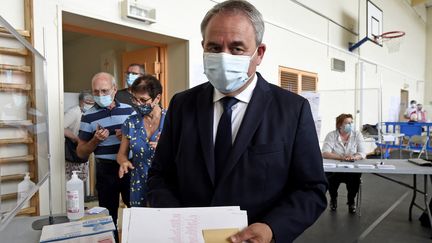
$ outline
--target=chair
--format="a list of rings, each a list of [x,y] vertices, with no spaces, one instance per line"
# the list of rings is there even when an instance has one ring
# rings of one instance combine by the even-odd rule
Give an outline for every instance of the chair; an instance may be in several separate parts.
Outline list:
[[[419,159],[424,151],[426,159],[428,159],[428,155],[427,146],[430,140],[430,137],[425,135],[421,136],[422,135],[413,135],[410,139],[408,143],[407,148],[410,152],[410,157],[411,159],[414,152],[418,152],[419,153],[418,157]],[[418,149],[420,145],[422,149],[418,150]]]
[[[423,127],[418,124],[413,122],[407,122],[409,123],[404,123],[400,124],[400,133],[404,136],[402,141],[400,143],[400,154],[402,153],[402,149],[404,149],[410,151],[410,156],[412,155],[412,151],[411,151],[413,143],[411,141],[413,136],[420,136],[422,135],[422,131]],[[404,141],[406,141],[406,144],[405,143]]]
[[[400,133],[403,133],[405,137],[410,137],[416,135],[421,135],[422,133],[422,129],[423,129],[421,125],[417,123],[413,122],[410,122],[406,123],[400,124]]]
[[[360,178],[359,190],[357,195],[356,202],[357,214],[360,218],[361,214],[361,208],[362,192],[362,179]]]

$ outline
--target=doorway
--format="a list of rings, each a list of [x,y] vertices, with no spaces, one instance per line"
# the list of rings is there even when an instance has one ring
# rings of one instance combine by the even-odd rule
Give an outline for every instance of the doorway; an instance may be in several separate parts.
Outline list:
[[[181,39],[120,25],[67,12],[62,12],[63,54],[63,71],[64,111],[78,104],[78,93],[83,90],[91,90],[91,77],[97,73],[103,71],[110,73],[116,78],[119,89],[125,88],[125,68],[131,63],[143,64],[148,74],[152,74],[160,80],[163,87],[162,106],[167,109],[170,98],[176,93],[188,88],[188,41]],[[91,198],[95,193],[95,172],[94,163],[90,160],[89,176],[87,188],[87,194]],[[169,77],[176,77],[171,81]],[[176,65],[168,65],[174,62]]]
[[[399,121],[405,121],[407,120],[404,115],[405,115],[405,110],[406,110],[408,106],[409,94],[408,90],[406,90],[402,89],[400,93],[400,99],[399,116]]]

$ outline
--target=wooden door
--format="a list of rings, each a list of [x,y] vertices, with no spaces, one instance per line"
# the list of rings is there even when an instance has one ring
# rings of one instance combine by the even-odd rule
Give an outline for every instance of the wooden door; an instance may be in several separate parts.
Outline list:
[[[152,75],[159,79],[160,74],[159,47],[148,47],[150,48],[141,49],[122,53],[122,74],[123,72],[122,79],[122,87],[125,87],[125,72],[127,72],[127,69],[130,64],[134,63],[143,65],[145,69],[145,73]]]
[[[165,68],[168,67],[163,63],[166,63],[166,47],[150,47],[146,48],[122,53],[122,73],[123,71],[121,87],[125,87],[125,77],[124,73],[126,72],[129,65],[133,63],[140,64],[144,66],[146,74],[149,74],[154,76],[160,81],[163,88],[163,92],[162,96],[161,103],[163,107],[167,107],[168,103],[167,94],[167,79],[166,72]]]
[[[166,47],[149,47],[147,48],[122,53],[122,72],[121,87],[125,87],[125,73],[129,65],[133,63],[139,64],[143,65],[145,69],[145,73],[155,76],[161,83],[163,88],[163,92],[161,99],[161,103],[163,107],[167,107],[168,103],[167,96],[167,80],[166,73],[164,69],[167,65],[163,65],[166,59],[165,52],[166,54]]]
[[[405,111],[409,104],[408,103],[409,92],[406,90],[401,90],[400,96],[400,100],[399,117],[399,121],[406,121],[406,118],[404,116]]]

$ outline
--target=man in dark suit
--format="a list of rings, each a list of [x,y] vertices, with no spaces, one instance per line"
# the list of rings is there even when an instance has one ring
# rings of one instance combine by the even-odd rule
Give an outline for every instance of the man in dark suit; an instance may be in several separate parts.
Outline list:
[[[316,220],[324,210],[327,204],[325,195],[327,184],[323,170],[321,154],[309,105],[306,99],[268,83],[255,69],[261,62],[267,47],[262,43],[264,28],[262,16],[250,3],[240,0],[221,2],[211,9],[204,18],[201,25],[203,39],[202,44],[204,51],[204,67],[208,82],[175,95],[171,101],[152,167],[149,172],[149,203],[151,207],[184,207],[240,205],[243,210],[247,210],[249,226],[230,238],[232,242],[248,241],[253,242],[291,242]]]

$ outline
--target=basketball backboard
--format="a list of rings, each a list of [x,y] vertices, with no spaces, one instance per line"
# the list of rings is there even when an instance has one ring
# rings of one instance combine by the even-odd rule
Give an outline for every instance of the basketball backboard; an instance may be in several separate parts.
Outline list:
[[[367,2],[367,3],[367,38],[374,43],[378,45],[382,46],[382,42],[377,41],[375,37],[381,36],[383,32],[383,11],[379,8],[373,3],[369,0]]]

